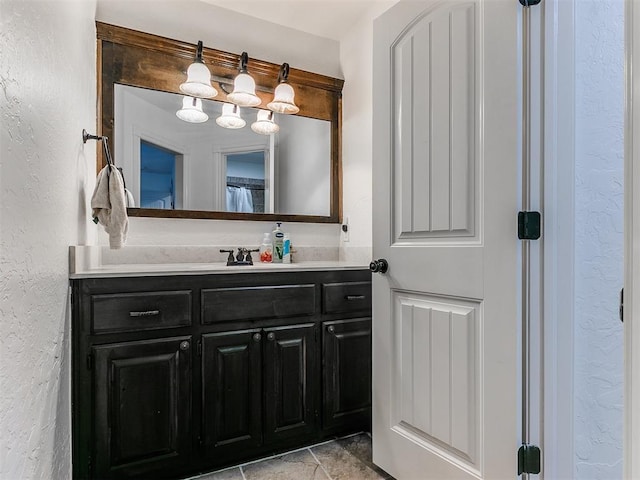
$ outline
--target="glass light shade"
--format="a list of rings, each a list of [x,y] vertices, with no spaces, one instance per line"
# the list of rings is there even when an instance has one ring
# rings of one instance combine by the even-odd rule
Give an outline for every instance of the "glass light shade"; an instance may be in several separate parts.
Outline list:
[[[240,113],[240,109],[237,105],[226,103],[224,103],[222,107],[222,114],[216,119],[216,123],[220,126],[224,128],[233,129],[243,128],[246,124],[245,120],[241,118]]]
[[[210,98],[215,97],[218,93],[216,89],[211,85],[211,75],[209,70],[203,63],[197,62],[193,62],[189,67],[187,71],[187,80],[183,83],[179,87],[182,92],[193,97],[204,98]]]
[[[257,116],[257,120],[251,125],[251,129],[256,133],[260,134],[267,135],[273,134],[278,132],[280,128],[273,120],[273,112],[266,110],[259,110]]]
[[[182,120],[191,123],[202,123],[207,121],[209,117],[202,109],[202,100],[199,98],[185,96],[183,99],[182,109],[176,112],[176,116]]]
[[[280,83],[275,90],[273,100],[266,106],[271,110],[278,113],[287,114],[295,114],[299,112],[299,107],[295,106],[294,100],[295,94],[293,88],[287,83]]]
[[[233,92],[227,95],[227,99],[238,106],[251,107],[259,105],[261,102],[260,98],[256,95],[255,90],[256,87],[254,79],[247,73],[239,73],[234,81],[234,88]]]

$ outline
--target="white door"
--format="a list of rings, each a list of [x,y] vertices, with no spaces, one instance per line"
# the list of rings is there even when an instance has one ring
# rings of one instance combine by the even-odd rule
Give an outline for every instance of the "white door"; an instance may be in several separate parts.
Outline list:
[[[388,272],[374,275],[373,406],[373,461],[399,480],[418,479],[504,479],[517,477],[520,418],[519,411],[518,324],[519,265],[517,232],[518,141],[519,125],[518,2],[514,0],[400,1],[374,23],[374,257],[388,259]]]

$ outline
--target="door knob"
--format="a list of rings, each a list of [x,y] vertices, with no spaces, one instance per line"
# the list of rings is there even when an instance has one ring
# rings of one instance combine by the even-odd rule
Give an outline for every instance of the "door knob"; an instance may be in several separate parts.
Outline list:
[[[386,273],[388,269],[388,263],[386,259],[377,259],[379,260],[374,260],[370,263],[369,268],[371,272],[376,273]]]

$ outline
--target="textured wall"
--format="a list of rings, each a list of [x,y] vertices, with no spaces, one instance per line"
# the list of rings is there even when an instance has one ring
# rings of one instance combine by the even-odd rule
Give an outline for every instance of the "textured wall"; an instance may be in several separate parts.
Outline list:
[[[576,12],[576,168],[575,209],[576,213],[575,302],[575,479],[614,479],[622,477],[623,364],[622,347],[622,326],[618,318],[618,294],[623,282],[623,19],[623,0],[594,1],[578,1]]]
[[[345,79],[343,94],[343,190],[344,216],[349,218],[350,228],[349,242],[341,242],[341,256],[345,259],[367,261],[371,258],[372,234],[372,197],[373,193],[372,178],[372,113],[374,97],[373,86],[373,19],[392,6],[396,1],[390,0],[385,2],[377,2],[370,10],[368,15],[346,32],[340,43],[340,57]]]
[[[87,242],[87,193],[93,186],[94,145],[82,146],[81,129],[95,129],[95,2],[90,0],[66,1],[1,0],[0,7],[0,205],[0,314],[2,329],[0,340],[0,478],[4,480],[31,479],[70,479],[69,323],[67,309],[68,245]]]

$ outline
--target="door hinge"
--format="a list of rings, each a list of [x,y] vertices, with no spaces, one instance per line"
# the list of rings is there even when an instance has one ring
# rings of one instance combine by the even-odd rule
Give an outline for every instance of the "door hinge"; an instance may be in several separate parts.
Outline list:
[[[620,298],[619,315],[621,322],[624,322],[624,288],[622,288],[620,294]]]
[[[541,470],[541,452],[540,448],[534,445],[523,444],[518,451],[518,475],[522,475],[523,473],[532,474],[539,474]]]
[[[518,238],[522,240],[536,240],[540,238],[541,234],[541,216],[540,212],[534,211],[520,211],[518,214]]]
[[[86,359],[86,363],[88,371],[93,369],[93,358],[92,354],[87,354]]]
[[[197,343],[197,353],[200,357],[202,354],[202,340],[198,340]]]

